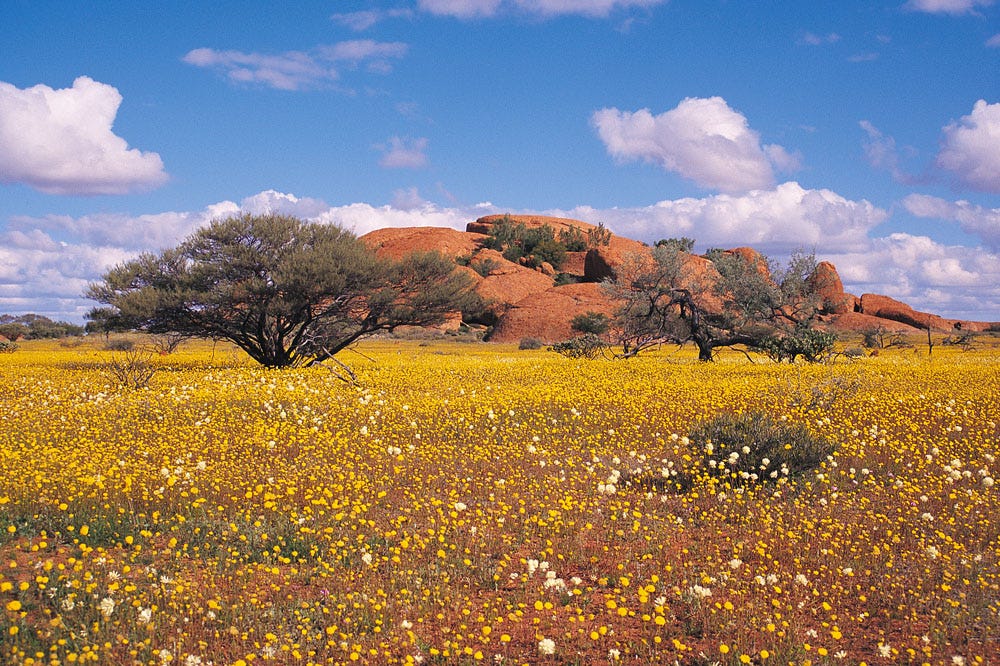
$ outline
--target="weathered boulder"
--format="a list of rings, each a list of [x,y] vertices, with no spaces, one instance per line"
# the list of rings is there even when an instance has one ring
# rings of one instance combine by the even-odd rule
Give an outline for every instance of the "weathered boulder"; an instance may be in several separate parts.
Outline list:
[[[834,265],[827,261],[823,261],[818,263],[816,268],[808,280],[809,285],[821,299],[822,305],[822,313],[827,314],[842,314],[855,311],[861,307],[858,297],[845,292],[840,276]]]
[[[734,256],[739,256],[749,265],[755,268],[759,274],[770,279],[770,270],[766,258],[754,249],[747,247],[740,247],[723,251],[723,255]]]
[[[615,279],[623,266],[630,262],[643,262],[652,260],[652,249],[643,243],[622,237],[612,236],[608,244],[595,247],[588,250],[585,257],[584,274],[584,280],[592,282],[597,282],[607,279]]]
[[[397,259],[415,252],[437,251],[446,256],[453,258],[470,255],[478,249],[483,239],[483,235],[464,232],[450,228],[434,227],[407,227],[405,228],[386,228],[373,231],[360,237],[363,242],[375,251],[377,255]]]
[[[539,271],[507,260],[497,251],[486,249],[474,253],[470,266],[482,261],[487,261],[495,267],[485,276],[478,276],[476,291],[491,307],[494,313],[499,316],[510,306],[533,294],[545,291],[553,286],[553,278]]]
[[[567,252],[564,260],[559,272],[574,276],[578,278],[583,279],[585,275],[585,264],[587,251],[577,251],[575,252]]]
[[[912,333],[917,331],[918,329],[910,325],[894,320],[877,317],[859,312],[850,311],[842,314],[821,317],[821,321],[825,322],[831,330],[850,332],[858,332],[880,328],[892,333]]]
[[[489,235],[493,226],[506,218],[516,224],[523,224],[528,228],[535,228],[545,226],[551,226],[557,238],[562,231],[574,228],[586,234],[590,230],[597,229],[596,225],[572,219],[547,216],[529,215],[490,215],[479,218],[473,222],[469,222],[466,227],[467,232]]]
[[[875,294],[862,294],[861,299],[861,313],[906,324],[918,329],[927,329],[948,331],[953,328],[955,320],[946,320],[936,315],[916,311],[910,306],[887,296]]]
[[[572,330],[571,323],[575,316],[593,311],[613,316],[617,304],[604,294],[600,285],[595,283],[576,283],[551,288],[524,298],[506,311],[496,324],[489,339],[496,342],[517,342],[524,338],[533,337],[550,344],[568,339],[579,334]]]

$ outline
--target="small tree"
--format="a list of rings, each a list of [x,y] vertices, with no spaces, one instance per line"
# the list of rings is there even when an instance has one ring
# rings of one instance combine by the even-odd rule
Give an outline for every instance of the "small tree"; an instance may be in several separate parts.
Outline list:
[[[176,248],[158,254],[146,254],[115,267],[86,291],[89,297],[108,306],[92,310],[88,316],[106,330],[130,330],[232,341],[265,367],[282,367],[308,365],[327,360],[360,338],[405,325],[427,326],[441,323],[447,315],[463,309],[471,297],[470,277],[456,271],[454,263],[436,254],[413,254],[397,262],[381,260],[351,233],[332,225],[308,223],[289,216],[245,214],[214,222],[196,232]]]
[[[763,256],[752,262],[741,253],[713,250],[706,255],[708,263],[683,249],[692,246],[690,239],[667,240],[652,249],[652,260],[635,257],[621,269],[616,280],[604,283],[607,294],[622,303],[616,319],[616,330],[625,357],[633,356],[648,348],[667,342],[679,343],[694,342],[698,348],[700,361],[711,361],[716,348],[738,345],[756,349],[779,348],[782,354],[821,356],[822,350],[814,350],[815,345],[832,344],[833,339],[808,333],[822,304],[817,292],[819,287],[809,279],[816,267],[815,256],[796,253],[787,264],[770,270]]]

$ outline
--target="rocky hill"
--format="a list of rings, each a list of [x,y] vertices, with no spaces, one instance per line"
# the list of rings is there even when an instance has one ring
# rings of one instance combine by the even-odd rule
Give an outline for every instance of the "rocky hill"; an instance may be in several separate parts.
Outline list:
[[[570,321],[577,315],[589,312],[614,313],[615,303],[602,292],[599,282],[614,275],[631,256],[651,257],[651,248],[644,243],[609,233],[603,228],[578,220],[543,216],[491,215],[470,222],[464,232],[449,228],[421,227],[379,229],[361,237],[379,255],[397,259],[413,252],[435,250],[451,258],[474,279],[477,291],[489,305],[485,323],[493,325],[489,340],[499,342],[516,342],[529,336],[550,344],[573,336]],[[825,302],[820,318],[823,324],[833,330],[858,331],[879,327],[892,332],[913,332],[931,327],[934,331],[947,332],[960,328],[965,331],[1000,330],[1000,324],[949,319],[918,311],[890,297],[876,294],[854,295],[846,292],[835,267],[828,262],[821,262],[812,278]],[[532,229],[549,226],[555,234],[602,235],[603,242],[584,250],[566,251],[558,269],[546,262],[533,267],[529,262],[508,260],[497,250],[484,247],[493,229],[504,220]],[[689,259],[693,275],[702,276],[713,270],[708,260],[692,254]],[[750,248],[730,249],[767,270],[758,253]]]

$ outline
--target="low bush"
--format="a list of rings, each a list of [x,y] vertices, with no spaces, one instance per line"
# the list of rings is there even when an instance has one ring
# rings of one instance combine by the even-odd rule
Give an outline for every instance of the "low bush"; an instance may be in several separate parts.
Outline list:
[[[519,347],[520,350],[535,350],[540,349],[545,345],[540,339],[533,337],[525,337],[520,340]]]
[[[487,277],[495,270],[501,266],[500,262],[490,257],[485,257],[470,263],[469,267],[482,277]]]
[[[150,352],[130,348],[120,355],[115,355],[103,368],[105,374],[115,386],[127,389],[142,389],[147,387],[151,379],[157,371],[157,367],[150,362]]]
[[[608,345],[601,337],[592,333],[587,333],[562,342],[557,343],[551,346],[550,350],[567,357],[576,359],[581,358],[593,359],[603,354]]]
[[[104,350],[119,352],[131,351],[135,346],[133,340],[123,339],[111,339],[104,346]]]
[[[15,342],[7,341],[0,341],[0,353],[12,353],[16,351],[19,347]]]
[[[813,434],[803,425],[780,421],[763,412],[753,411],[740,414],[725,413],[696,426],[689,435],[691,445],[702,459],[708,474],[737,486],[759,483],[777,483],[780,479],[796,477],[817,468],[834,452],[835,446],[829,441]]]

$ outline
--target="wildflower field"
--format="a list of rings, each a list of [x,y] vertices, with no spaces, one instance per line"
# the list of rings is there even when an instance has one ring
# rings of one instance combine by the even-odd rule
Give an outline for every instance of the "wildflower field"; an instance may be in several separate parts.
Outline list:
[[[712,364],[697,364],[693,350],[667,350],[631,361],[571,361],[550,352],[456,343],[372,342],[345,356],[361,382],[353,388],[324,368],[266,371],[229,348],[189,343],[170,355],[153,357],[156,368],[147,388],[117,388],[106,371],[111,353],[93,343],[25,343],[17,353],[0,355],[0,664],[337,664],[341,663],[508,664],[1000,664],[1000,433],[1000,349],[910,348],[824,365],[754,364],[735,352]],[[823,465],[798,477],[761,465],[758,482],[725,481],[706,473],[705,455],[686,437],[695,425],[718,414],[751,410],[803,426],[837,446]]]

